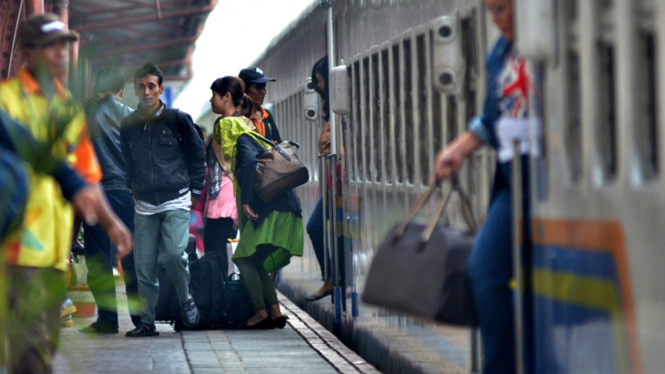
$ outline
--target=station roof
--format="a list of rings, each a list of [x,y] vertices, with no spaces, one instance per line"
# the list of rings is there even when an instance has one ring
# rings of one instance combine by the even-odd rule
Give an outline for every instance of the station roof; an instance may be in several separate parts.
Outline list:
[[[114,66],[122,68],[129,79],[134,70],[149,61],[155,62],[163,72],[167,81],[188,81],[192,75],[191,64],[194,44],[200,35],[208,15],[214,8],[219,0],[69,0],[69,28],[76,31],[81,35],[80,53],[82,58],[90,62],[90,68],[93,73],[103,66]]]

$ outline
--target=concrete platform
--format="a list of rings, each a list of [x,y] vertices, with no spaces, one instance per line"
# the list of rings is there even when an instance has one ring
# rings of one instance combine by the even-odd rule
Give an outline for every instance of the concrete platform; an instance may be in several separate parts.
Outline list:
[[[134,328],[125,309],[120,305],[120,334],[93,335],[80,333],[78,329],[92,323],[95,318],[76,318],[74,327],[61,329],[60,349],[55,361],[55,374],[84,373],[167,373],[182,374],[227,373],[231,374],[242,373],[359,373],[374,374],[380,372],[345,346],[323,327],[283,296],[279,294],[283,313],[290,317],[287,326],[281,330],[227,330],[175,332],[170,325],[157,324],[161,336],[148,338],[125,338],[124,333]],[[125,300],[124,295],[119,294],[118,300]]]

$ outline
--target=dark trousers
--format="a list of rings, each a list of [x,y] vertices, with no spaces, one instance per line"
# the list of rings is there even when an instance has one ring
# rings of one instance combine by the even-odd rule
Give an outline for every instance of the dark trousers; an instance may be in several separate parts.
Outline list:
[[[327,266],[325,266],[324,253],[325,241],[326,239],[324,235],[324,222],[323,215],[324,209],[323,196],[321,196],[318,201],[313,211],[307,224],[306,229],[312,243],[313,249],[320,267],[322,277],[325,277],[324,267],[327,267],[329,280],[333,278],[332,273],[331,259],[328,256]],[[344,278],[345,271],[344,250],[342,237],[337,238],[338,248],[338,253],[340,276],[343,280]],[[330,218],[328,212],[326,209],[326,218]]]
[[[484,362],[483,373],[488,374],[514,373],[516,369],[515,353],[514,308],[514,293],[509,287],[509,283],[513,276],[512,232],[511,177],[511,164],[500,164],[497,168],[492,198],[487,217],[477,236],[468,264],[468,271],[472,286],[484,350]],[[524,297],[525,367],[527,373],[531,373],[531,334],[530,330],[532,314],[529,297]],[[524,222],[530,222],[529,194],[528,183],[523,185],[523,212]],[[528,247],[530,242],[530,230],[527,225],[524,229],[524,246]],[[523,157],[523,176],[528,179],[528,163],[526,157]],[[522,261],[527,266],[529,259],[523,256]],[[528,277],[524,280],[528,283]]]
[[[52,368],[53,360],[58,345],[60,316],[62,301],[62,296],[65,291],[64,272],[51,268],[39,268],[7,265],[6,271],[9,305],[5,329],[5,336],[7,344],[7,365],[9,373],[18,374],[49,374],[53,372]]]
[[[87,281],[98,308],[98,322],[118,328],[115,280],[113,276],[113,266],[115,262],[115,251],[104,229],[97,225],[92,227],[84,224],[84,233],[86,260],[88,268],[88,276]],[[129,309],[132,320],[135,326],[141,322],[140,313],[140,300],[138,296],[138,285],[133,256],[129,255],[121,260],[126,288]],[[107,193],[107,198],[112,209],[125,225],[134,233],[134,201],[129,193]]]
[[[226,246],[229,242],[228,239],[235,239],[237,235],[237,230],[233,228],[234,224],[233,219],[229,218],[221,218],[217,219],[205,218],[204,241],[204,248],[206,253],[217,251],[226,251]]]
[[[233,260],[238,267],[242,275],[241,280],[247,291],[255,311],[259,311],[268,307],[279,303],[276,293],[275,284],[268,273],[265,269],[264,264],[266,260],[276,248],[270,245],[262,245],[257,247],[256,253],[249,257],[239,258]]]

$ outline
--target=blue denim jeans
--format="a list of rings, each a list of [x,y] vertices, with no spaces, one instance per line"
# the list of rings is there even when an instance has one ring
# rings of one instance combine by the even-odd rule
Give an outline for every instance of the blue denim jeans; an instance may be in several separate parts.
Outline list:
[[[307,232],[309,236],[321,270],[322,278],[324,275],[324,239],[323,201],[323,195],[318,200],[318,201],[311,215],[306,227]],[[329,265],[327,269],[331,269]]]
[[[322,278],[325,274],[324,269],[325,264],[324,257],[324,248],[325,244],[323,212],[324,209],[323,196],[321,196],[318,201],[311,215],[306,227],[307,232],[309,236],[320,267]],[[337,238],[340,269],[340,276],[343,281],[345,279],[344,244],[344,239],[340,236]],[[327,267],[329,278],[332,278],[331,263],[330,257],[328,257]],[[326,218],[330,218],[328,212],[326,209]],[[341,215],[338,208],[338,219]]]
[[[134,242],[134,257],[139,287],[139,294],[144,305],[141,321],[146,324],[154,324],[156,315],[155,310],[159,296],[158,267],[158,259],[164,263],[168,275],[174,286],[181,305],[187,301],[189,296],[189,285],[190,277],[188,263],[188,258],[185,252],[188,244],[189,232],[190,212],[185,210],[172,210],[151,215],[134,214],[135,229]]]
[[[491,201],[486,220],[478,233],[468,264],[468,271],[472,286],[479,321],[484,352],[483,373],[487,374],[500,373],[500,374],[516,372],[515,353],[514,310],[514,292],[508,287],[513,275],[512,235],[511,174],[511,164],[498,164]],[[529,194],[528,183],[522,185],[524,210],[523,212],[524,222],[530,222]],[[528,301],[525,301],[525,348],[529,343],[530,335],[530,311]],[[528,180],[527,158],[523,158],[523,179]],[[525,244],[529,244],[530,232],[527,225],[525,229]],[[526,368],[529,373],[529,349],[525,349]]]

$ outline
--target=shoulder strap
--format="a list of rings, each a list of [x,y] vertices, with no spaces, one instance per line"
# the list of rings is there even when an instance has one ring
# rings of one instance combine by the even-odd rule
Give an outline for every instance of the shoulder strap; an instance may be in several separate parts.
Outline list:
[[[247,135],[251,136],[255,140],[265,149],[268,150],[274,148],[275,144],[273,142],[266,138],[255,132],[256,133],[248,133]],[[263,146],[265,145],[268,145],[268,147]],[[263,144],[260,143],[265,143]]]
[[[184,145],[184,139],[183,135],[182,122],[178,121],[178,117],[179,109],[172,108],[166,108],[167,112],[167,124],[180,145]],[[201,140],[205,140],[202,131],[199,126],[194,123],[194,126]]]
[[[176,138],[179,144],[182,145],[184,141],[177,117],[179,110],[175,109],[166,108],[167,112],[167,116],[166,118],[167,124]]]

